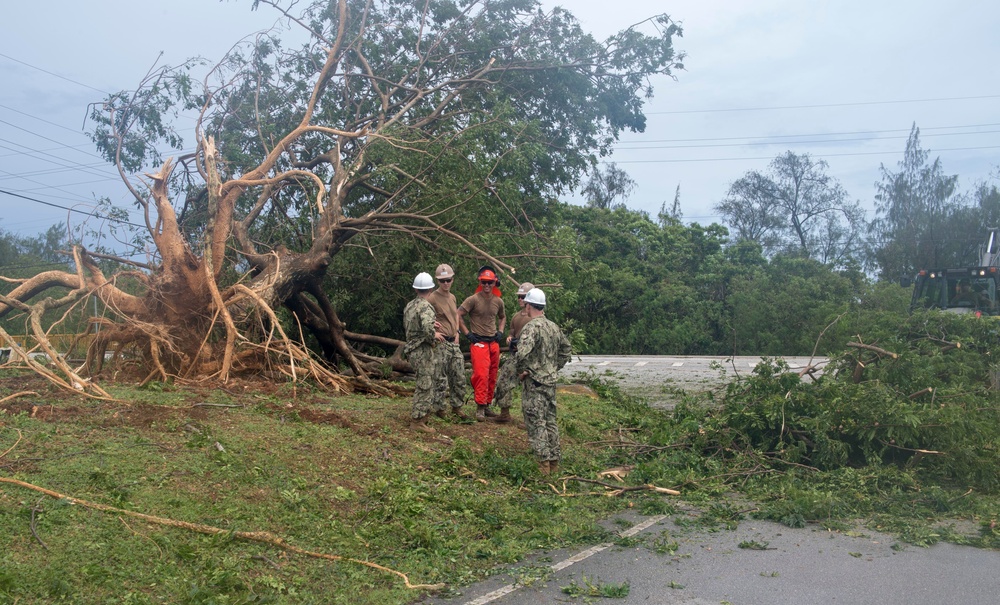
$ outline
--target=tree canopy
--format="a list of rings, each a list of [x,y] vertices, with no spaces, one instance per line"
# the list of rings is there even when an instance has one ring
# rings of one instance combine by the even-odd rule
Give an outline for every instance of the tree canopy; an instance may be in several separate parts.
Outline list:
[[[70,289],[73,301],[95,293],[108,311],[90,363],[99,366],[105,347],[133,347],[148,366],[147,380],[183,377],[226,381],[234,371],[249,370],[312,375],[341,389],[351,386],[311,360],[299,335],[282,332],[282,313],[289,313],[296,331],[313,339],[329,362],[346,364],[366,387],[368,370],[353,347],[323,282],[332,260],[351,245],[367,250],[371,259],[344,271],[338,287],[348,289],[378,266],[378,256],[400,244],[494,265],[512,275],[517,266],[489,252],[498,241],[531,229],[528,208],[573,186],[624,130],[643,131],[642,105],[656,78],[682,66],[672,43],[682,30],[664,14],[600,42],[585,32],[566,9],[543,10],[534,0],[411,3],[403,0],[313,2],[294,14],[295,3],[259,0],[252,7],[279,10],[291,26],[306,33],[308,42],[288,48],[276,33],[264,33],[234,49],[219,63],[204,70],[198,61],[153,72],[134,90],[118,93],[93,106],[94,143],[116,167],[144,217],[152,263],[130,272],[135,288],[125,289],[117,274],[107,275],[84,248],[75,251],[75,272],[39,275],[12,291],[0,314],[24,307],[26,300],[56,285]],[[172,117],[183,111],[197,112],[196,152],[164,160],[157,149],[164,144],[179,150],[183,144]],[[67,366],[59,369],[72,383],[90,385]]]

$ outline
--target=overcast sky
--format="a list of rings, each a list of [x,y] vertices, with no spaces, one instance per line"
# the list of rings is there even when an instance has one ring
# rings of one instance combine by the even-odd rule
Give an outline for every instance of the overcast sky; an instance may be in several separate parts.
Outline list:
[[[1000,85],[996,78],[1000,47],[1000,3],[984,1],[866,0],[813,1],[789,0],[575,0],[561,3],[577,15],[585,29],[602,38],[662,11],[685,28],[675,47],[686,53],[685,70],[656,82],[655,96],[648,105],[646,133],[625,135],[611,160],[637,180],[638,188],[626,204],[654,215],[665,201],[671,203],[678,185],[685,222],[717,222],[712,206],[724,197],[730,183],[750,170],[764,170],[772,158],[788,150],[828,161],[830,173],[865,207],[870,209],[881,164],[895,171],[913,122],[920,128],[923,147],[941,159],[946,173],[959,175],[962,190],[996,176],[1000,158]],[[195,54],[217,60],[242,36],[273,26],[277,16],[264,8],[251,13],[249,1],[175,0],[164,4],[129,0],[52,0],[42,3],[18,2],[5,5],[0,51],[0,229],[35,235],[57,221],[77,222],[86,218],[42,203],[90,210],[94,196],[106,196],[127,207],[130,198],[111,167],[102,162],[83,133],[87,104],[102,99],[104,92],[134,87],[163,52],[161,63],[176,64]]]

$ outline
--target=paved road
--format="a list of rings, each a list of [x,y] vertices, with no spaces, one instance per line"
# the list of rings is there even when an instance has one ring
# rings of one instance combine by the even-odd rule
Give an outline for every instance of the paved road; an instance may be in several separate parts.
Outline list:
[[[627,605],[806,605],[818,604],[905,605],[990,604],[1000,602],[1000,552],[943,544],[924,549],[900,544],[890,537],[862,530],[853,534],[831,533],[819,528],[792,529],[775,523],[746,520],[733,531],[699,532],[679,528],[671,517],[629,517],[637,525],[623,534],[644,543],[625,547],[606,544],[580,551],[555,551],[541,554],[488,581],[460,589],[460,594],[447,599],[430,599],[430,603],[459,605],[527,605],[598,602],[597,598],[571,598],[563,588],[629,584],[627,597],[599,601]],[[677,543],[674,551],[658,555],[657,544]],[[753,542],[767,550],[740,548],[740,543]]]
[[[1000,603],[1000,552],[943,544],[924,549],[897,543],[894,538],[862,529],[848,533],[830,532],[817,527],[794,529],[767,521],[743,520],[737,529],[716,531],[696,530],[676,521],[698,514],[692,509],[671,516],[643,517],[629,512],[604,523],[607,528],[632,541],[628,547],[605,544],[582,550],[543,552],[481,583],[458,589],[458,594],[445,598],[428,599],[428,603],[459,605],[523,605],[597,602],[597,597],[571,597],[563,588],[629,584],[628,597],[600,601],[628,605],[803,605],[835,603],[858,605],[931,605]],[[591,371],[620,380],[626,391],[651,396],[655,405],[669,406],[674,389],[706,390],[718,387],[737,373],[749,372],[760,358],[685,357],[580,356],[562,371],[566,378]],[[807,366],[809,358],[785,358],[793,370]],[[766,550],[740,548],[740,544],[752,542]],[[822,368],[827,359],[812,360]]]
[[[670,407],[677,398],[677,391],[698,392],[720,388],[735,377],[748,375],[761,360],[759,356],[716,357],[710,356],[600,356],[584,355],[575,357],[560,373],[566,379],[593,374],[615,380],[629,393],[645,397],[653,407]],[[783,357],[792,370],[799,371],[811,365],[821,370],[829,361],[824,357]]]

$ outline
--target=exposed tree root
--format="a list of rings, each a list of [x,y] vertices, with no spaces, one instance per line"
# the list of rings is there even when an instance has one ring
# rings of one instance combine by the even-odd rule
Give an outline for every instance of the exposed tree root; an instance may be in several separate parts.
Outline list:
[[[338,555],[309,551],[287,543],[284,539],[269,532],[257,532],[231,531],[211,526],[180,521],[117,508],[72,497],[25,482],[0,476],[0,483],[5,483],[36,491],[58,499],[89,508],[134,517],[153,523],[192,531],[209,535],[230,535],[235,538],[274,545],[291,552],[325,560],[346,562],[364,566],[395,575],[402,579],[408,589],[436,590],[444,587],[444,584],[412,584],[405,573],[371,562]]]

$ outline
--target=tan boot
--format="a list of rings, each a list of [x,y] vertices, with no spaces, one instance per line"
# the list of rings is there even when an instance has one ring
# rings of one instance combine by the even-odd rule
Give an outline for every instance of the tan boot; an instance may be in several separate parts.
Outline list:
[[[494,420],[498,423],[506,424],[511,422],[512,418],[510,414],[509,408],[501,408],[500,415]]]
[[[432,434],[436,432],[433,428],[427,425],[428,416],[424,416],[418,419],[411,419],[409,425],[411,429],[422,432]]]
[[[499,415],[489,407],[489,405],[482,406],[486,418],[497,418]]]
[[[550,474],[554,475],[558,473],[559,461],[557,460],[548,460]]]
[[[485,406],[477,405],[476,414],[476,418],[477,422],[486,422]]]
[[[538,463],[540,472],[543,476],[547,476],[551,473],[550,465],[550,461],[539,461]]]
[[[469,420],[469,416],[463,412],[461,408],[456,407],[452,408],[453,415],[457,417],[462,420]]]
[[[435,412],[435,414],[438,418],[445,419],[446,419],[447,415],[445,410],[444,409],[440,409]]]

